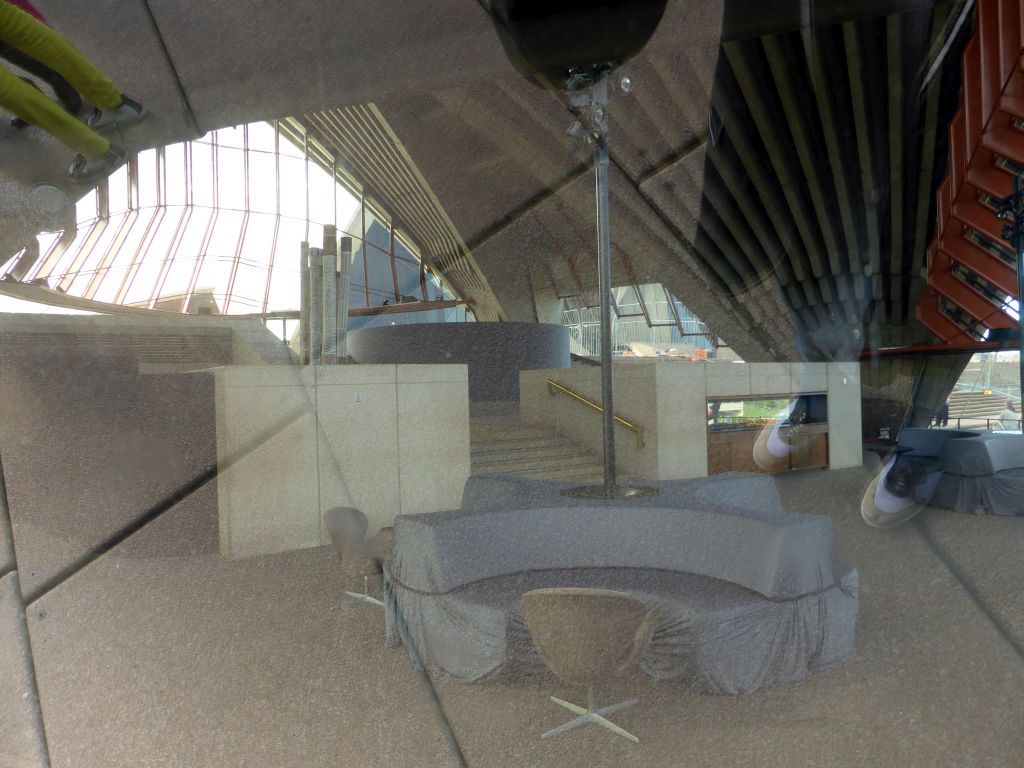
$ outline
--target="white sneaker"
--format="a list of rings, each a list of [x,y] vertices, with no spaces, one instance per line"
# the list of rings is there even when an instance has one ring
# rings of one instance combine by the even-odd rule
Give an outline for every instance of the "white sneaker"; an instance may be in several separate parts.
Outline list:
[[[897,468],[898,454],[889,459],[866,490],[861,502],[861,514],[866,523],[877,528],[891,528],[905,523],[924,509],[934,492],[942,476],[942,470],[933,470],[920,475],[910,471],[908,467]]]
[[[109,175],[127,161],[127,153],[118,146],[111,144],[107,152],[102,157],[90,159],[80,154],[76,158],[67,171],[67,178],[72,181],[79,182],[88,182],[103,176]]]
[[[139,122],[147,116],[148,112],[142,105],[126,96],[122,96],[121,104],[113,110],[104,110],[96,109],[87,121],[88,126],[97,132],[111,128],[124,129]]]
[[[802,456],[808,449],[806,442],[799,439],[806,422],[806,413],[798,413],[793,416],[800,399],[795,398],[775,417],[772,423],[762,428],[755,442],[753,457],[756,464],[762,469],[768,471],[777,471],[784,466],[788,467],[788,458],[795,453]]]

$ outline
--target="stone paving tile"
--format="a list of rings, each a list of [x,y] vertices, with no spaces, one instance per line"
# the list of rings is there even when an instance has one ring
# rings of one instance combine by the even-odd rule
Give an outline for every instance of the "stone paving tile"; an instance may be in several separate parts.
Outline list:
[[[15,768],[45,768],[45,750],[40,731],[29,664],[29,649],[25,642],[17,573],[12,571],[0,579],[0,766]]]
[[[216,539],[183,552],[182,538],[197,530],[209,534],[203,505],[188,506],[187,501],[32,605],[29,618],[53,768],[248,766],[261,768],[303,766],[454,766],[447,737],[424,678],[413,670],[400,650],[384,648],[383,614],[377,607],[341,598],[343,584],[335,554],[326,547],[240,561],[227,561],[216,554]]]

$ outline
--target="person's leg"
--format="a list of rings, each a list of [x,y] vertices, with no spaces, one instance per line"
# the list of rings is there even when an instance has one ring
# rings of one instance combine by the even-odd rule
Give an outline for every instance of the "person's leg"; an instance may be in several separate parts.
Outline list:
[[[4,67],[0,67],[0,106],[29,123],[41,127],[71,149],[90,159],[102,157],[110,148],[110,141],[89,128],[35,88],[22,80]]]
[[[114,110],[121,104],[123,95],[114,83],[94,66],[70,41],[30,15],[4,0],[0,0],[0,39],[60,74],[87,100],[101,110]]]
[[[23,70],[41,79],[50,85],[62,106],[68,111],[76,115],[81,111],[82,99],[78,93],[63,76],[41,63],[22,53],[8,44],[0,42],[0,57],[8,61]]]

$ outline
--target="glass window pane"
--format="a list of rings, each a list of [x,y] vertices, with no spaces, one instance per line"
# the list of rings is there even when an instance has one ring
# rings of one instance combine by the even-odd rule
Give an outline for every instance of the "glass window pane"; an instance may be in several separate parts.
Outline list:
[[[280,179],[281,211],[283,215],[306,219],[306,196],[305,163],[301,158],[289,157],[282,155],[280,159]]]
[[[85,222],[95,219],[98,215],[97,201],[98,201],[97,191],[92,189],[76,203],[76,222],[80,225]]]
[[[270,153],[275,152],[275,129],[271,123],[263,122],[250,124],[248,127],[248,149],[253,150]]]
[[[230,257],[208,253],[203,261],[195,289],[197,293],[211,293],[218,298],[218,305],[222,306],[234,260]]]
[[[158,178],[157,171],[157,150],[147,150],[138,154],[138,180],[139,202],[140,207],[157,205],[159,200]]]
[[[367,207],[365,224],[366,230],[366,240],[371,246],[375,246],[386,253],[390,253],[390,231],[389,224],[375,215]]]
[[[395,266],[398,280],[399,292],[404,301],[408,296],[415,300],[420,300],[422,293],[420,283],[420,271],[418,263],[411,263],[404,259],[400,259],[396,258]]]
[[[337,194],[335,219],[340,232],[356,237],[361,237],[360,199],[358,195],[354,195],[343,185],[339,183],[337,187]]]
[[[440,281],[434,274],[427,272],[426,277],[428,300],[442,300],[444,292]]]
[[[333,181],[332,174],[313,162],[309,162],[309,185],[310,219],[321,224],[334,224],[336,215],[335,198],[335,185]]]
[[[213,198],[213,171],[212,167],[213,157],[212,147],[208,143],[200,142],[193,142],[191,146],[191,187],[192,201],[194,205],[211,207],[214,203]]]
[[[312,247],[322,247],[323,243],[323,225],[312,223],[308,226],[306,238]]]
[[[349,299],[349,307],[364,307],[368,306],[366,296],[365,286],[362,283],[350,282]],[[350,322],[350,328],[353,328],[352,324],[353,318]]]
[[[186,257],[180,254],[174,258],[159,290],[159,298],[163,299],[182,295],[187,291],[197,260],[196,254]]]
[[[231,295],[223,310],[228,313],[238,313],[262,311],[264,298],[269,273],[267,266],[258,266],[244,262],[239,264],[235,277]]]
[[[281,134],[279,142],[279,150],[281,155],[301,159],[305,159],[304,150],[300,139],[300,143],[296,144],[288,138],[285,134]]]
[[[66,268],[75,272],[62,276],[61,286],[64,290],[76,293],[71,287],[71,280],[79,273],[86,270],[95,271],[99,264],[110,248],[114,239],[120,231],[127,217],[127,213],[121,213],[111,218],[91,250],[86,255],[80,251],[75,254],[76,260],[84,256],[84,261],[76,266],[73,261]]]
[[[217,151],[217,174],[218,204],[221,209],[245,210],[245,179],[244,156],[242,149],[220,147]]]
[[[94,220],[90,223],[80,224],[75,239],[54,264],[48,266],[44,263],[37,272],[31,275],[31,279],[42,277],[49,282],[51,277],[63,275],[67,270],[77,254],[93,232],[95,227],[102,226],[102,222]],[[55,286],[56,280],[49,284]]]
[[[272,213],[276,213],[277,205],[276,159],[273,154],[249,151],[249,209],[253,211]]]
[[[216,131],[216,143],[221,147],[244,148],[244,126],[234,126],[236,127],[223,128]]]
[[[64,232],[43,232],[38,235],[37,239],[39,246],[41,258],[45,258],[50,252]]]
[[[123,302],[125,305],[147,307],[156,287],[156,282],[162,270],[163,262],[155,252],[148,250],[144,259],[132,278]]]
[[[246,263],[258,266],[269,266],[274,245],[274,236],[277,217],[269,215],[250,214],[242,245],[241,260]]]
[[[294,219],[281,219],[271,278],[268,311],[291,309],[299,309],[300,265],[301,243],[305,235],[305,223]]]
[[[167,262],[184,209],[179,207],[161,210],[159,221],[154,223],[156,229],[149,242],[140,268],[133,279],[124,303],[148,306],[150,299],[154,297],[157,287],[157,282]]]
[[[113,302],[120,287],[128,274],[129,268],[129,264],[121,264],[116,266],[112,266],[99,270],[100,277],[100,281],[92,298],[98,301]]]
[[[128,183],[128,165],[124,164],[108,178],[108,207],[111,214],[122,212],[127,210],[129,206]]]
[[[166,203],[170,205],[183,205],[187,203],[185,178],[185,146],[179,143],[167,146],[165,150],[165,177]]]
[[[232,261],[238,248],[244,214],[240,212],[221,210],[215,223],[213,233],[206,252],[207,260],[211,256],[227,258]],[[226,288],[226,282],[220,287],[221,291]]]

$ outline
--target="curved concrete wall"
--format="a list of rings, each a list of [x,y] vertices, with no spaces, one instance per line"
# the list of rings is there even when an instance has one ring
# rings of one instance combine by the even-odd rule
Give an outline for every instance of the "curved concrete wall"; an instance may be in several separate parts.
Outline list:
[[[571,364],[568,328],[560,325],[525,323],[437,323],[386,326],[360,329],[347,336],[348,352],[358,363],[377,364],[466,364],[468,368],[470,401],[506,401],[519,399],[519,372],[523,370],[549,368],[568,368]]]

